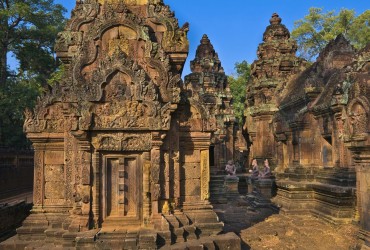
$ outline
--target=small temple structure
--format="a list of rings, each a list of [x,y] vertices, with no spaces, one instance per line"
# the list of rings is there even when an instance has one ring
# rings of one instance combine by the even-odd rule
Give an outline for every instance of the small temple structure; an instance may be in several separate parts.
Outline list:
[[[209,118],[209,129],[212,133],[210,140],[210,162],[211,172],[223,171],[228,160],[238,161],[238,157],[234,152],[237,133],[237,122],[232,110],[232,97],[228,83],[227,77],[221,65],[221,62],[210,41],[206,34],[203,36],[197,49],[195,59],[190,62],[192,74],[185,76],[185,89],[189,102],[195,105],[200,105],[202,110],[208,114]]]
[[[204,93],[191,94],[191,86],[185,88],[180,75],[188,53],[188,23],[181,27],[170,8],[160,0],[86,0],[77,2],[65,30],[59,34],[55,49],[66,70],[62,81],[44,96],[40,98],[34,111],[26,111],[25,131],[35,150],[34,206],[31,214],[17,231],[18,235],[5,242],[6,247],[62,247],[119,249],[152,249],[179,244],[185,248],[193,244],[205,246],[210,249],[240,249],[240,238],[232,233],[221,235],[223,227],[209,201],[210,159],[211,138],[215,132],[228,133],[217,112],[228,110],[223,115],[233,121],[225,75],[220,73],[219,65],[214,65],[214,76],[208,75],[201,80],[205,83],[193,88],[204,88]],[[208,53],[215,53],[200,50],[199,59],[203,58],[202,68],[206,69],[210,66]],[[194,73],[203,71],[195,60],[192,64]],[[217,121],[223,126],[219,131]],[[223,93],[222,97],[215,99],[217,95]]]
[[[369,235],[370,190],[368,185],[370,167],[369,156],[370,77],[369,72],[370,66],[369,45],[360,51],[356,51],[342,34],[329,43],[312,65],[294,56],[297,48],[294,40],[290,39],[289,31],[282,25],[277,13],[273,15],[263,37],[264,42],[258,48],[258,60],[253,63],[251,80],[248,84],[244,131],[250,152],[250,159],[257,159],[261,165],[263,159],[271,160],[276,180],[277,194],[273,199],[283,213],[304,214],[311,214],[336,224],[356,222],[360,225],[359,237],[365,245],[370,246]]]
[[[278,110],[279,97],[281,93],[285,88],[289,78],[300,71],[308,64],[304,61],[296,56],[297,46],[296,42],[290,38],[290,31],[281,23],[282,19],[275,13],[270,20],[270,24],[266,29],[263,35],[263,42],[259,46],[257,52],[258,59],[251,64],[251,76],[250,80],[247,84],[247,90],[245,116],[244,133],[249,144],[249,160],[256,159],[261,165],[265,158],[269,160],[271,166],[279,166],[281,159],[279,152],[283,150],[283,144],[275,144],[274,130],[273,123],[274,116]]]

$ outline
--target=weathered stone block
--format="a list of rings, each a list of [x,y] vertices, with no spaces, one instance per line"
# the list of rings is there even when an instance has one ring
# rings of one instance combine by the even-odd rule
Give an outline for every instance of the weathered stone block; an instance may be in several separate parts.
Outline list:
[[[233,233],[229,233],[225,235],[220,235],[220,237],[214,238],[214,242],[216,246],[217,249],[231,249],[240,250],[241,248],[241,241],[239,237],[235,234]]]
[[[182,170],[184,174],[183,176],[182,174],[182,178],[185,179],[200,179],[200,163],[186,163],[182,166]]]
[[[45,155],[44,164],[49,165],[53,165],[64,164],[64,151],[45,151]]]
[[[181,193],[184,194],[186,195],[184,196],[200,196],[201,192],[200,183],[200,179],[187,179],[181,181]]]

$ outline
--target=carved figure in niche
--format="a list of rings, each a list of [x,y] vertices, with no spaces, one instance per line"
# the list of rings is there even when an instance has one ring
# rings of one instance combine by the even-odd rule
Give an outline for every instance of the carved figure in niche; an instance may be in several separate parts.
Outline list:
[[[231,175],[235,175],[236,171],[236,167],[232,160],[229,160],[226,166],[225,165],[225,169],[226,173],[230,176]]]
[[[117,50],[121,50],[123,52],[128,55],[129,53],[129,40],[122,38],[118,37],[109,41],[109,49],[108,54],[109,56],[113,56],[113,55]]]
[[[356,103],[352,108],[350,118],[351,118],[352,136],[360,135],[366,133],[367,131],[368,118],[366,112],[366,111],[362,105],[358,103]]]
[[[105,88],[106,96],[105,100],[110,101],[108,100],[118,99],[122,99],[123,96],[124,98],[124,94],[126,90],[126,83],[118,80],[114,80],[114,81],[107,85],[106,90]]]

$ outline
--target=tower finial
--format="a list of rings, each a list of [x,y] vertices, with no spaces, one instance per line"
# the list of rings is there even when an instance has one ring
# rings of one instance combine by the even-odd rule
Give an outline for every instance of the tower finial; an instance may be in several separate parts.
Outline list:
[[[271,18],[270,20],[270,24],[273,25],[281,24],[282,20],[277,13],[273,13]]]

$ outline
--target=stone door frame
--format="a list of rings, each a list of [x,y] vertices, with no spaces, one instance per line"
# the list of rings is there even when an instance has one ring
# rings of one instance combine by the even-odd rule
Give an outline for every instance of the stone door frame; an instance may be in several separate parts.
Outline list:
[[[99,204],[101,213],[101,217],[102,227],[109,225],[110,222],[113,218],[115,221],[114,225],[117,226],[116,223],[121,223],[120,227],[125,227],[126,224],[131,226],[135,225],[139,226],[142,224],[143,212],[142,208],[143,200],[143,173],[142,154],[138,152],[137,153],[131,152],[100,152],[101,162],[101,173],[99,177],[101,184],[99,188],[100,194],[100,199]],[[136,159],[136,169],[135,184],[137,198],[136,209],[137,209],[136,216],[113,216],[115,217],[108,216],[107,205],[108,202],[107,197],[107,174],[108,160],[111,159],[116,159],[119,161],[126,159]]]

